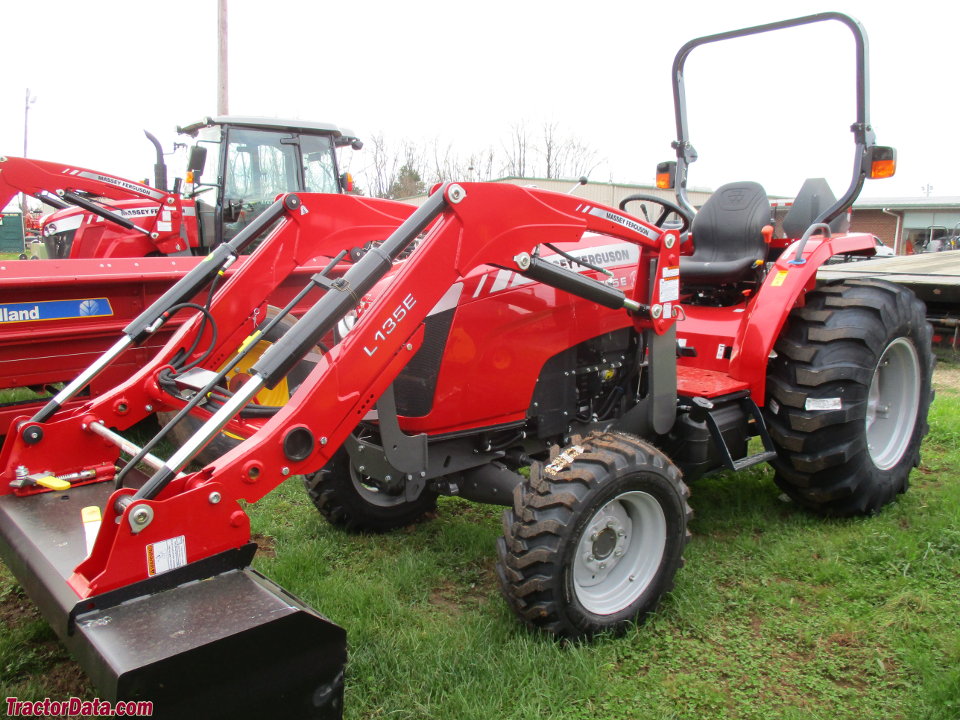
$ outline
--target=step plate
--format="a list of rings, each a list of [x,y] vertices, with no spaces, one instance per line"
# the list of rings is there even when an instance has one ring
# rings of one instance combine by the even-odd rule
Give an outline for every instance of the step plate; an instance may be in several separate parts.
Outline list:
[[[733,379],[725,373],[682,365],[677,365],[677,394],[682,397],[693,397],[716,398],[749,389],[749,384]]]

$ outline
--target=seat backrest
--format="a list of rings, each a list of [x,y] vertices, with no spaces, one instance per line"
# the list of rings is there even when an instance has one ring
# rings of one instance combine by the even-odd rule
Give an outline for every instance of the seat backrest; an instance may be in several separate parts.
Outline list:
[[[771,223],[771,206],[765,190],[756,182],[744,181],[723,185],[704,203],[693,220],[692,227],[695,251],[693,257],[699,263],[740,261],[748,258],[752,261],[765,258],[766,248],[761,229]]]
[[[825,178],[811,178],[805,180],[792,205],[783,220],[783,230],[786,237],[794,239],[800,238],[819,216],[836,202],[836,198]],[[833,232],[845,232],[848,225],[847,215],[843,213],[829,224]]]

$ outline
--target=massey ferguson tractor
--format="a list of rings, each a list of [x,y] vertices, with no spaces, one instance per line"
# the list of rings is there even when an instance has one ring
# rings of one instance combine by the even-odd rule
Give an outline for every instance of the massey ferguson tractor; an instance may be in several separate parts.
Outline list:
[[[201,255],[233,236],[273,202],[279,192],[347,192],[353,189],[350,175],[339,170],[337,150],[348,146],[358,150],[363,144],[350,132],[331,124],[223,115],[177,129],[194,140],[187,162],[186,188],[179,177],[168,191],[167,168],[159,141],[146,132],[156,149],[155,187],[84,168],[13,157],[0,158],[0,208],[20,191],[59,209],[44,219],[40,231],[46,257],[53,259]],[[207,159],[208,148],[215,148],[215,158]]]
[[[285,193],[127,325],[112,347],[43,406],[13,422],[0,455],[0,545],[5,560],[105,697],[153,700],[157,713],[169,717],[340,717],[346,650],[346,632],[249,567],[255,550],[245,508],[292,476],[302,476],[314,504],[329,521],[348,530],[382,532],[418,521],[446,494],[506,506],[496,566],[502,593],[525,625],[568,639],[620,632],[653,611],[673,583],[689,535],[689,486],[704,473],[771,462],[778,485],[801,506],[826,515],[874,514],[905,490],[926,430],[933,364],[923,306],[906,289],[871,279],[818,285],[817,269],[833,254],[873,253],[872,235],[832,233],[829,223],[848,208],[866,178],[892,174],[892,150],[875,145],[867,113],[866,39],[860,25],[843,14],[825,13],[693,40],[675,58],[677,204],[640,196],[618,210],[564,194],[500,184],[448,183],[436,187],[422,208],[343,194]],[[754,181],[724,184],[696,213],[684,197],[688,165],[695,156],[687,134],[682,78],[686,56],[705,43],[826,21],[849,27],[857,44],[857,108],[853,183],[839,201],[800,198],[791,212],[804,231],[781,252],[770,252],[770,201]],[[185,318],[166,343],[107,392],[78,403],[83,387],[146,341],[177,314]],[[265,300],[300,264],[321,255],[327,260],[282,307]],[[169,419],[155,438],[136,446],[123,432],[155,411]],[[628,212],[631,203],[658,203],[664,211],[652,222]],[[171,456],[156,455],[162,437],[177,440]],[[256,244],[253,254],[225,275],[226,268]],[[682,218],[682,227],[667,226],[670,212]],[[294,322],[291,309],[308,307]]]

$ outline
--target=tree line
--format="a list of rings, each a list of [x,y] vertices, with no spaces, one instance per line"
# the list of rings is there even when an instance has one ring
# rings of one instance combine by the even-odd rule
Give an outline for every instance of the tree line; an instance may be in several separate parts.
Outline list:
[[[500,177],[543,178],[574,178],[590,174],[601,162],[595,149],[586,142],[562,131],[557,122],[547,122],[534,130],[524,123],[513,124],[505,138],[480,150],[465,150],[438,139],[422,142],[405,139],[391,139],[380,131],[365,141],[363,153],[354,160],[363,158],[364,166],[353,172],[359,192],[369,196],[394,199],[424,194],[434,183],[452,181],[489,181]]]

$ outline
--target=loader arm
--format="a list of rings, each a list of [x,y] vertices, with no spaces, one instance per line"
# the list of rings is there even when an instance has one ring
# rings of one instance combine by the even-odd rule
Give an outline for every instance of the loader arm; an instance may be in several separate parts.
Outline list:
[[[173,252],[180,240],[183,206],[181,196],[112,175],[74,166],[8,156],[0,158],[0,202],[4,207],[17,193],[24,193],[60,208],[75,206],[94,214],[126,230],[144,235],[163,253]],[[84,197],[79,193],[88,193],[113,200],[144,200],[156,206],[156,214],[144,225],[138,225],[114,209]]]
[[[425,319],[453,284],[479,266],[498,265],[607,307],[630,311],[635,327],[673,355],[673,281],[678,263],[678,234],[570,196],[507,185],[467,184],[441,186],[418,211],[394,202],[341,195],[283,195],[259,225],[249,227],[202,263],[128,326],[118,344],[135,344],[164,324],[179,303],[213,282],[204,311],[183,323],[151,361],[113,389],[79,406],[64,396],[34,416],[14,420],[0,456],[0,554],[105,696],[156,700],[165,717],[201,712],[206,717],[340,718],[346,646],[344,631],[253,570],[249,519],[240,503],[257,501],[290,476],[320,470],[423,343]],[[255,341],[267,296],[302,264],[324,253],[331,261],[313,276],[295,300],[310,307],[249,369],[249,379],[218,406],[194,407],[210,398],[204,389],[188,401],[165,390],[163,374],[193,362],[216,379]],[[588,230],[638,245],[636,280],[629,297],[616,288],[539,259],[537,248],[544,243],[577,243]],[[190,410],[206,421],[168,460],[143,456],[153,475],[131,470],[122,487],[115,490],[119,453],[138,454],[119,433],[156,410]],[[288,403],[269,417],[235,419],[260,388],[276,385],[303,355],[316,354],[319,342],[330,343]],[[238,429],[249,438],[199,471],[188,464],[201,448],[224,428]],[[391,276],[340,342],[330,342],[331,330],[389,272]],[[103,516],[90,549],[82,517],[94,505]],[[261,246],[227,273],[241,246],[267,231]],[[345,249],[361,246],[377,241],[353,264],[341,263]],[[109,356],[85,372],[87,383],[113,361]],[[662,396],[672,410],[676,393]],[[60,490],[43,493],[43,483]]]
[[[672,309],[659,301],[664,279],[677,264],[677,236],[618,212],[565,195],[501,185],[468,184],[442,187],[379,246],[371,250],[336,281],[328,284],[310,310],[251,369],[251,379],[230,402],[211,416],[195,441],[182,447],[140,490],[119,489],[104,509],[104,520],[91,556],[78,566],[69,583],[82,598],[131,584],[151,576],[142,559],[147,545],[183,535],[188,563],[242,546],[249,539],[249,522],[238,501],[256,501],[290,476],[321,469],[421,344],[423,319],[452,284],[479,265],[505,266],[521,272],[539,271],[537,279],[614,307],[632,307],[636,328],[664,334],[673,324]],[[397,204],[347,196],[285,196],[280,225],[214,295],[209,311],[220,327],[219,340],[205,365],[217,368],[253,330],[253,315],[271,289],[319,247],[353,244],[399,224]],[[108,480],[118,452],[89,430],[94,423],[123,430],[159,406],[179,407],[161,388],[157,377],[200,328],[200,317],[185,323],[153,361],[120,386],[80,408],[35,421],[21,420],[0,456],[5,480],[14,479],[16,467],[39,468],[49,463],[50,447],[70,448],[62,473],[97,469],[97,480]],[[425,230],[425,234],[383,294],[365,311],[353,330],[321,359],[289,403],[233,451],[198,472],[182,474],[191,459],[261,388],[273,385],[344,316]],[[619,291],[562,268],[544,269],[536,264],[534,249],[542,243],[576,242],[589,230],[639,245],[638,280],[629,299]],[[153,518],[147,525],[134,522],[146,514]]]

